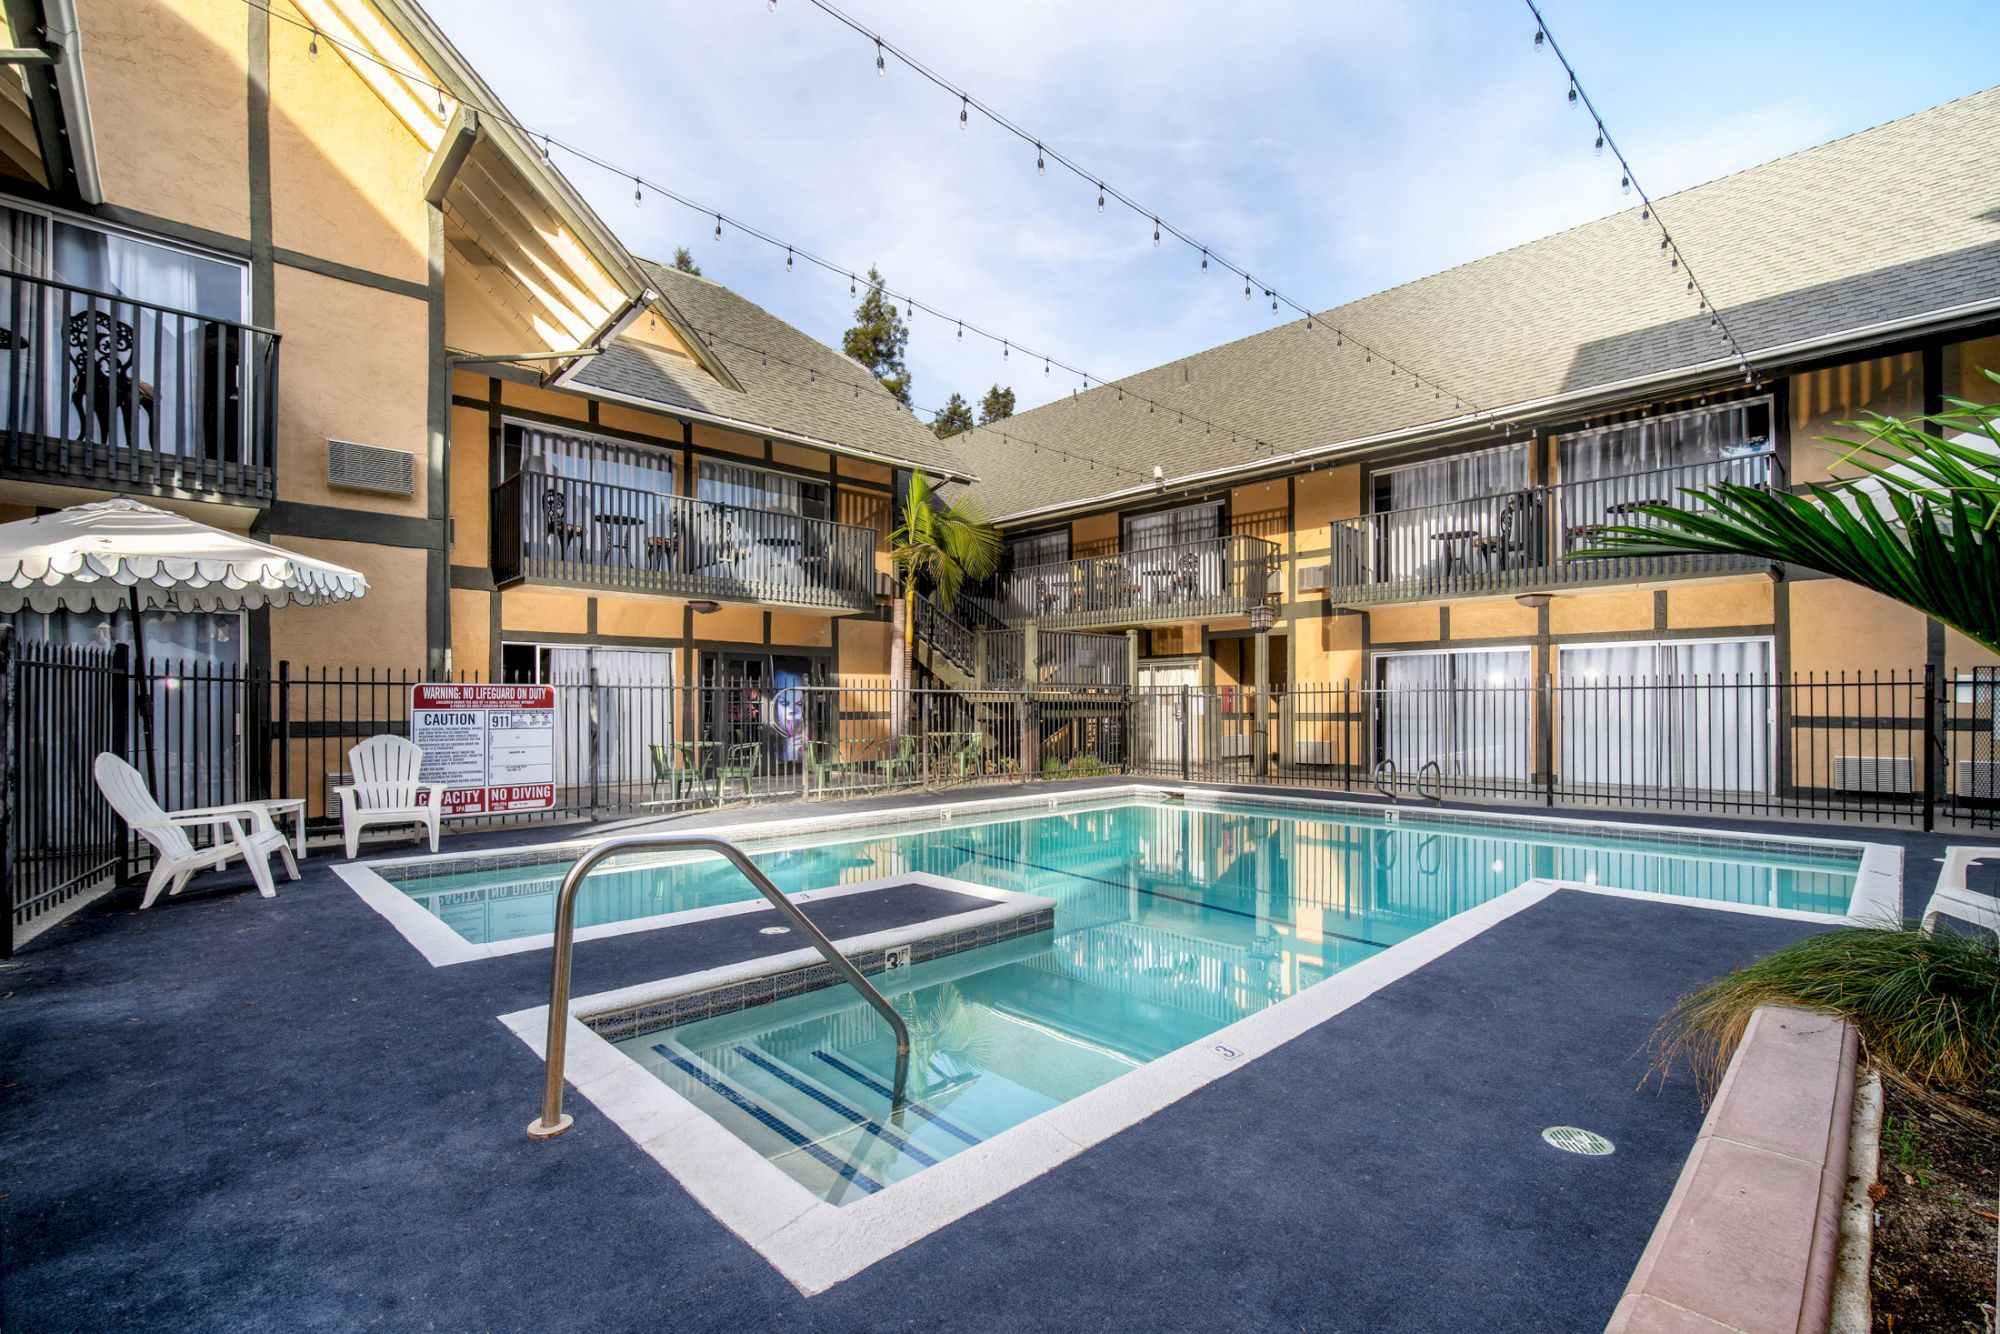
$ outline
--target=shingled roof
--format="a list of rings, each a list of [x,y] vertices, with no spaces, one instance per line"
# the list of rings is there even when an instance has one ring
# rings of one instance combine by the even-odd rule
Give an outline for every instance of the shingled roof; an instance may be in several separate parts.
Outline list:
[[[1169,480],[1219,469],[1253,470],[1279,454],[1364,445],[1384,434],[1462,418],[1453,396],[1484,409],[1539,405],[1652,376],[1700,369],[1728,359],[1728,351],[1659,249],[1659,232],[1633,208],[1326,311],[1310,333],[1300,320],[1139,373],[1108,386],[1017,415],[1000,430],[982,429],[957,440],[980,480],[973,495],[1002,520],[1149,486],[1156,464]],[[1819,339],[1966,309],[2000,310],[2000,87],[1730,175],[1659,200],[1659,213],[1752,360]],[[1326,325],[1344,328],[1427,377],[1421,390],[1328,335]],[[1150,413],[1141,396],[1170,406]]]
[[[651,285],[741,387],[724,384],[685,357],[628,339],[618,340],[584,366],[572,380],[579,388],[604,390],[671,410],[682,409],[845,451],[921,467],[940,477],[969,478],[973,473],[953,444],[940,440],[857,363],[717,283],[650,261],[639,261]]]

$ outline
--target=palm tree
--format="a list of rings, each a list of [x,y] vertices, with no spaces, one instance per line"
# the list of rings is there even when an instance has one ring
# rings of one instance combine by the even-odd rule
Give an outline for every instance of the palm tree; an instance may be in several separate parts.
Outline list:
[[[911,476],[902,517],[890,536],[892,561],[903,586],[893,609],[899,622],[893,629],[900,643],[901,688],[907,689],[913,677],[916,598],[920,585],[928,585],[946,611],[954,607],[964,581],[986,579],[998,569],[1001,548],[998,530],[965,500],[941,501],[932,482],[920,469]]]
[[[1805,487],[1802,493],[1733,483],[1682,491],[1690,504],[1643,506],[1647,525],[1610,527],[1599,546],[1571,557],[1701,553],[1744,555],[1821,571],[1894,598],[2000,653],[2000,429],[2000,406],[1947,398],[1943,412],[1900,418],[1877,415],[1840,424],[1864,432],[1862,441],[1823,437],[1849,448],[1834,468],[1850,463],[1859,474]],[[1984,370],[1986,377],[2000,384],[2000,374]]]

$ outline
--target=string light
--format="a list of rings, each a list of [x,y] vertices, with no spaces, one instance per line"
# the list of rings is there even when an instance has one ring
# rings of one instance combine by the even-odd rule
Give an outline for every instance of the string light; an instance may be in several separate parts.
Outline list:
[[[1202,253],[1201,267],[1204,272],[1209,268],[1209,257],[1207,249],[1204,246]]]
[[[1142,207],[1131,195],[1109,185],[1108,181],[1085,168],[983,101],[977,107],[990,123],[1036,149],[1039,168],[1051,162],[1099,188],[1099,198],[1107,202],[1114,200],[1153,223],[1153,243],[1160,246],[1166,232],[1172,232],[1178,241],[1202,252],[1205,270],[1209,260],[1254,284],[1251,274],[1150,210]],[[809,0],[816,9],[876,46],[878,51],[893,55],[909,70],[947,94],[959,98],[961,128],[966,127],[973,104],[969,90],[949,80],[930,66],[848,15],[829,0]],[[1280,306],[1289,306],[1301,317],[1313,317],[1316,311],[1275,289],[1269,289]],[[1490,414],[1457,394],[1454,401],[1482,417]],[[1338,333],[1337,326],[1326,324],[1323,331]],[[1385,354],[1385,363],[1401,364]],[[1364,348],[1368,345],[1357,339],[1356,345]],[[1246,301],[1255,293],[1246,291]]]
[[[1098,191],[1096,203],[1097,211],[1101,214],[1106,210],[1106,203],[1103,184],[1100,180],[1098,184]]]
[[[310,38],[308,51],[309,57],[316,58],[318,54],[317,30],[314,29]]]
[[[722,239],[725,222],[764,244],[785,248],[787,272],[794,272],[796,259],[802,258],[823,269],[850,277],[850,295],[856,291],[854,270],[833,263],[807,250],[803,250],[743,221],[702,205],[637,173],[622,170],[615,164],[569,142],[559,145],[575,158],[591,166],[633,180],[640,199],[648,189],[674,203],[714,219],[713,234],[718,241]],[[406,79],[435,89],[443,106],[443,89],[419,72],[402,67],[366,49],[328,37],[333,46]],[[504,112],[464,102],[498,124],[508,125],[531,143],[538,140],[542,156],[550,160],[556,143],[551,133],[533,129]],[[873,290],[906,303],[912,320],[920,310],[954,323],[956,338],[962,341],[966,321],[905,293],[899,293],[877,283]],[[244,0],[245,5],[315,35],[316,30],[307,22],[270,8],[260,0]],[[974,332],[1003,344],[1003,359],[1011,358],[1011,340],[974,324]],[[767,350],[748,345],[738,345],[759,356],[761,365],[769,367],[770,355]],[[1078,375],[1087,388],[1092,377],[1083,369],[1064,362],[1064,370]],[[1106,194],[1131,207],[1131,201],[1107,185],[1103,186]],[[1051,375],[1055,361],[1052,355],[1025,348],[1028,353],[1044,356]],[[1271,448],[1266,442],[1252,435],[1251,441],[1262,450]],[[1054,153],[1057,163],[1075,171],[1074,165]],[[962,105],[969,106],[969,94],[961,93]],[[1184,234],[1176,231],[1177,238],[1194,245]],[[1231,268],[1227,261],[1216,255],[1217,262]],[[909,58],[894,52],[907,63]],[[816,381],[817,371],[808,374]],[[1121,385],[1120,402],[1125,399]],[[1100,376],[1100,385],[1109,383]],[[1232,430],[1232,441],[1239,434]],[[894,51],[884,43],[885,51]],[[1155,219],[1157,227],[1165,227]],[[983,114],[992,114],[982,107]],[[1150,412],[1153,400],[1148,399]]]
[[[883,52],[882,42],[878,39],[876,43],[876,56],[875,65],[879,77],[886,77],[886,63]]]
[[[1046,176],[1046,164],[1041,146],[1038,142],[1036,148],[1037,155],[1036,160],[1036,164],[1038,175]]]
[[[1589,111],[1597,130],[1594,150],[1601,155],[1608,146],[1620,168],[1620,193],[1637,192],[1643,205],[1638,220],[1645,226],[1660,226],[1660,250],[1668,256],[1670,270],[1685,273],[1684,293],[1697,296],[1697,310],[1706,314],[1741,370],[1746,384],[1755,384],[1756,375],[1738,339],[1717,308],[1708,299],[1700,281],[1663,222],[1657,220],[1657,209],[1631,168],[1581,84],[1576,70],[1548,28],[1535,0],[1523,0],[1536,22],[1535,44],[1538,50],[1546,43],[1561,64],[1568,81],[1568,100],[1572,106],[1581,104]]]

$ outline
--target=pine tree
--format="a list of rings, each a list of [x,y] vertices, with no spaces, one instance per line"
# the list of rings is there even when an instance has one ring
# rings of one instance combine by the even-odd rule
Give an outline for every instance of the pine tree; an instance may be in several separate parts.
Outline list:
[[[911,378],[904,359],[909,333],[898,307],[884,298],[882,277],[872,264],[867,275],[867,292],[855,310],[855,324],[843,336],[843,351],[872,372],[891,394],[907,406],[911,401]]]
[[[1015,394],[1011,387],[1004,388],[995,383],[983,398],[980,409],[980,424],[984,425],[1013,416],[1015,409]]]
[[[700,277],[702,270],[694,261],[690,251],[686,246],[678,247],[674,255],[672,267],[681,272]]]
[[[944,408],[938,412],[933,425],[934,432],[941,440],[971,429],[974,423],[971,407],[958,392],[953,392]]]

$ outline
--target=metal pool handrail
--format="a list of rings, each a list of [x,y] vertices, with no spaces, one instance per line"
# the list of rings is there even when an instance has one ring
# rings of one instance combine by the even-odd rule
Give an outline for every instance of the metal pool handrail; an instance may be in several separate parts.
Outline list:
[[[584,853],[566,873],[558,894],[541,1115],[527,1130],[532,1139],[553,1138],[569,1129],[574,1119],[562,1110],[566,1037],[571,984],[575,907],[584,879],[599,862],[623,852],[684,849],[707,850],[721,854],[812,943],[813,947],[850,983],[890,1026],[896,1037],[896,1059],[891,1114],[900,1113],[905,1101],[910,1043],[907,1026],[891,1005],[854,965],[751,860],[739,846],[721,837],[696,833],[661,835],[633,835],[607,840]]]

